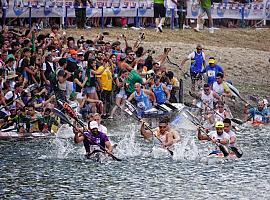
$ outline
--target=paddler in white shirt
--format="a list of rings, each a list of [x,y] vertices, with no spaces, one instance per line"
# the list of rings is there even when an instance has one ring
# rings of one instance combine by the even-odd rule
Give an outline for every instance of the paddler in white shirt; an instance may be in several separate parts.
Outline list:
[[[201,140],[206,140],[211,141],[216,144],[217,143],[227,146],[230,144],[230,135],[224,131],[224,123],[219,121],[217,123],[216,121],[215,128],[217,130],[213,131],[212,131],[207,134],[203,134],[201,133],[201,129],[198,130],[198,139]],[[218,153],[217,150],[213,150],[216,152],[214,153]],[[212,154],[212,153],[213,152],[209,153]]]

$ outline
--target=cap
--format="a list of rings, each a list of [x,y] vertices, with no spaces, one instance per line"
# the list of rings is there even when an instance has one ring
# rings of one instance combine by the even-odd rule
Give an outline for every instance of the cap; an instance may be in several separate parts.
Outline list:
[[[72,49],[68,52],[72,55],[77,55],[78,52],[76,50]]]
[[[78,52],[77,55],[79,56],[83,56],[84,54],[84,52],[80,51],[82,52]]]
[[[215,128],[224,128],[224,123],[219,121],[217,123],[216,121]]]
[[[215,58],[211,57],[210,59],[209,57],[208,63],[210,64],[214,64],[215,62]]]
[[[95,121],[91,121],[90,124],[90,129],[92,129],[97,128],[98,130],[98,123]]]

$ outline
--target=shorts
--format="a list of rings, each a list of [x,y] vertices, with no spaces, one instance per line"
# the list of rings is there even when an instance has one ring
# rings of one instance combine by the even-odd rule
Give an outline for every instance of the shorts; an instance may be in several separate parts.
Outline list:
[[[196,81],[201,80],[202,80],[202,75],[203,74],[199,73],[190,72],[190,75],[192,84],[195,84]]]
[[[211,17],[211,7],[209,8],[205,8],[201,7],[200,10],[200,14],[206,13],[208,18]]]
[[[127,96],[125,90],[120,90],[120,91],[116,96],[116,97],[121,98],[127,99]]]
[[[95,93],[96,92],[96,88],[93,86],[89,87],[85,87],[83,93],[86,94]]]
[[[103,103],[107,102],[111,102],[111,96],[112,92],[111,91],[103,90],[103,92],[102,90],[100,94],[101,100]]]
[[[162,4],[158,4],[154,3],[154,18],[159,18],[159,17],[163,18],[166,17],[166,9],[164,5]]]

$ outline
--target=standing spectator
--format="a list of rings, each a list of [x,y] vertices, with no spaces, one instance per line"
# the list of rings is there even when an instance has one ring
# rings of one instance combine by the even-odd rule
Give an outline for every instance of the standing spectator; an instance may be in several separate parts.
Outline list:
[[[200,2],[200,10],[197,20],[197,26],[194,30],[198,32],[202,29],[203,29],[203,21],[205,21],[201,18],[205,15],[206,12],[208,18],[209,24],[209,33],[214,33],[213,24],[213,20],[211,14],[211,0],[202,0],[198,1]]]
[[[109,116],[110,108],[111,101],[112,87],[112,72],[110,71],[109,64],[107,60],[104,60],[104,61],[103,65],[98,68],[97,73],[102,72],[99,76],[98,74],[97,77],[100,83],[101,91],[100,95],[101,99],[101,100],[104,104],[103,110],[104,116]],[[104,69],[105,67],[105,71]]]
[[[75,13],[77,28],[82,29],[87,28],[85,29],[90,28],[92,28],[85,25],[86,21],[86,11],[87,1],[88,1],[88,2],[92,8],[93,4],[92,3],[90,0],[79,0],[75,0],[74,5],[75,9]]]
[[[66,70],[72,74],[73,75],[69,77],[66,82],[67,84],[67,96],[70,96],[71,92],[74,90],[73,81],[74,83],[74,72],[78,70],[79,66],[78,68],[77,61],[77,51],[72,49],[71,51],[70,49],[70,54],[72,56],[67,59],[67,65]]]
[[[162,26],[164,25],[166,14],[166,9],[164,5],[164,0],[154,0],[154,15],[156,27],[156,32],[162,32]]]

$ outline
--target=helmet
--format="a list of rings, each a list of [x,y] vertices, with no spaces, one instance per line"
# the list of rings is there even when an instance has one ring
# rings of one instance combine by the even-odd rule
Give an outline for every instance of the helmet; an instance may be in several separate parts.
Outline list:
[[[224,123],[219,121],[217,123],[216,121],[215,128],[224,128]]]

